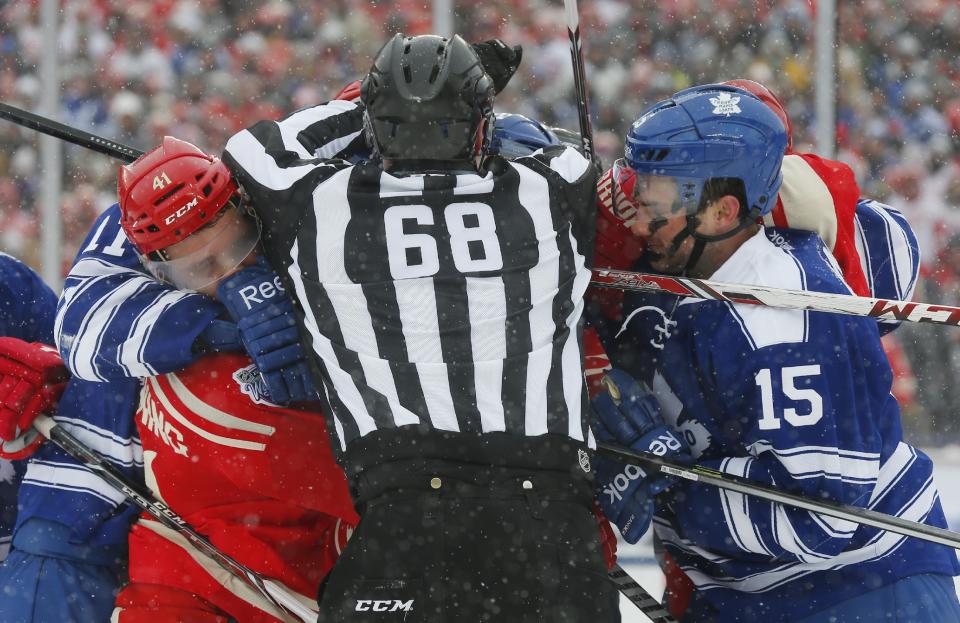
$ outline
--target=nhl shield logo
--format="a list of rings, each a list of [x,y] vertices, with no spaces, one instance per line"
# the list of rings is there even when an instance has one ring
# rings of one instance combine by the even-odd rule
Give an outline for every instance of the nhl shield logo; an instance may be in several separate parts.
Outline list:
[[[726,92],[720,92],[717,97],[713,97],[709,99],[710,103],[714,106],[713,114],[718,115],[724,115],[729,117],[732,114],[738,114],[742,112],[738,105],[741,96],[736,96]]]
[[[279,406],[269,401],[270,397],[268,388],[258,368],[252,364],[234,371],[232,378],[240,387],[241,392],[249,397],[254,403],[272,406]]]
[[[588,453],[582,449],[578,449],[578,458],[579,464],[582,470],[587,473],[590,473],[591,469],[590,459]]]

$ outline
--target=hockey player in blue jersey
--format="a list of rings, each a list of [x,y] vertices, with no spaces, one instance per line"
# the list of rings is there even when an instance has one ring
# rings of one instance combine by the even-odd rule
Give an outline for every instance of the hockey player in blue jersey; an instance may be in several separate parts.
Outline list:
[[[614,395],[595,402],[597,437],[623,444],[641,443],[650,431],[664,423],[685,441],[698,464],[800,493],[864,507],[941,527],[945,524],[928,456],[902,442],[898,406],[890,394],[891,372],[880,345],[876,320],[823,313],[784,310],[652,295],[627,296],[623,322],[606,333],[607,348],[617,372],[610,376]],[[657,497],[653,524],[658,540],[695,585],[692,602],[682,615],[683,621],[801,621],[809,623],[876,620],[930,622],[960,620],[960,611],[951,577],[960,571],[953,550],[682,480]],[[793,230],[763,230],[755,221],[774,207],[786,137],[784,125],[752,94],[732,87],[709,85],[690,89],[652,107],[633,124],[627,137],[626,158],[615,164],[614,181],[635,210],[628,225],[647,244],[642,269],[723,281],[849,294],[832,257],[815,234]],[[632,523],[619,525],[633,540],[642,532],[650,491],[635,485],[623,497],[604,501],[611,519],[629,506]],[[652,404],[646,390],[626,373],[649,385],[660,405]]]
[[[18,260],[0,252],[0,336],[17,338],[26,342],[53,343],[53,325],[56,296],[34,271]],[[21,453],[11,448],[4,448],[0,453],[0,562],[5,558],[10,547],[16,513],[16,498],[25,467],[23,462],[10,460]],[[0,372],[0,403],[5,402],[10,394],[16,390],[13,380],[8,378]]]
[[[130,438],[134,430],[131,414],[139,383],[128,379],[108,386],[75,380],[62,387],[68,375],[52,346],[56,296],[31,269],[13,258],[0,253],[0,363],[0,499],[2,514],[0,545],[4,556],[12,541],[12,550],[0,568],[0,619],[6,623],[25,623],[55,621],[107,621],[124,566],[127,530],[135,514],[121,508],[123,497],[51,444],[40,445],[42,438],[29,425],[37,414],[53,410],[59,401],[57,421],[130,475],[136,477],[143,465],[138,441]]]

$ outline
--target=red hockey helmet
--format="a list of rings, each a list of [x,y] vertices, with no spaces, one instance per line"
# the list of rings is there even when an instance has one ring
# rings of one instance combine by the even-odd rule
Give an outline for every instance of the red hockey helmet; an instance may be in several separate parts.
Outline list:
[[[783,104],[779,99],[769,88],[762,84],[752,80],[746,79],[735,79],[722,83],[722,84],[740,88],[752,94],[759,99],[771,109],[780,119],[787,131],[787,145],[786,152],[791,152],[793,148],[792,141],[792,124]]]
[[[229,170],[222,161],[206,154],[191,143],[167,136],[160,146],[148,152],[132,163],[121,168],[118,181],[118,194],[121,210],[121,225],[128,238],[141,254],[146,256],[179,242],[216,218],[238,189]]]
[[[192,144],[167,136],[160,145],[131,164],[121,168],[118,184],[122,228],[139,253],[144,267],[154,276],[179,288],[204,292],[221,279],[236,270],[253,252],[259,240],[259,225],[243,208],[237,185],[223,161],[206,154]]]
[[[361,90],[361,80],[355,80],[344,87],[332,98],[335,100],[342,100],[354,102],[358,102],[360,100]]]

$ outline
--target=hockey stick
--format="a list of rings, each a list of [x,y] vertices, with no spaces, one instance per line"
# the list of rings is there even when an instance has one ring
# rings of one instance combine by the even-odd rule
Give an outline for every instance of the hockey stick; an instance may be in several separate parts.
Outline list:
[[[564,0],[565,14],[571,49],[571,57],[573,69],[574,84],[582,143],[584,154],[588,159],[592,159],[594,154],[592,127],[589,112],[589,106],[584,67],[583,54],[579,23],[578,5],[576,0]]]
[[[244,581],[259,592],[282,612],[291,614],[304,623],[316,623],[318,614],[304,605],[284,587],[250,569],[214,546],[175,512],[157,499],[147,490],[132,482],[122,473],[71,434],[49,416],[41,415],[34,421],[34,427],[68,454],[84,464],[99,475],[106,482],[164,525],[182,535],[198,550],[236,577]]]
[[[960,549],[960,533],[904,519],[872,510],[823,499],[817,499],[781,490],[773,486],[696,465],[687,465],[650,453],[638,451],[603,442],[597,442],[597,452],[610,458],[630,463],[645,465],[665,474],[698,482],[777,503],[783,504],[840,519]]]
[[[613,570],[609,572],[608,576],[615,583],[622,594],[635,605],[654,623],[677,623],[675,619],[663,605],[651,595],[630,576],[619,564],[615,564]]]
[[[0,117],[18,124],[55,137],[68,142],[112,157],[128,163],[134,161],[144,153],[134,148],[58,122],[5,103],[0,102]]]
[[[583,153],[589,159],[593,160],[594,152],[592,127],[589,111],[589,104],[584,66],[582,43],[579,25],[579,14],[577,0],[564,0],[565,15],[568,32],[580,131]],[[677,623],[659,601],[654,598],[621,567],[617,564],[608,575],[612,582],[617,585],[619,591],[654,623]]]
[[[681,296],[771,307],[839,313],[900,321],[923,322],[960,326],[960,307],[879,299],[840,294],[793,290],[751,285],[729,284],[698,279],[603,269],[594,270],[591,284],[600,287],[654,293],[666,293]],[[133,148],[34,114],[0,102],[0,116],[13,122],[110,156],[125,162],[130,162],[144,153]],[[571,45],[576,46],[577,52],[572,54],[575,66],[580,66],[574,73],[582,77],[582,51],[579,47],[579,33],[575,0],[566,0],[568,23],[572,12]],[[585,150],[592,147],[592,137],[585,99],[578,101],[581,117],[581,128]]]
[[[603,269],[596,269],[590,284],[600,287],[642,292],[674,294],[678,296],[770,307],[844,314],[891,320],[960,326],[960,307],[923,303],[871,298],[852,295],[788,289],[753,285],[724,283],[692,278]]]

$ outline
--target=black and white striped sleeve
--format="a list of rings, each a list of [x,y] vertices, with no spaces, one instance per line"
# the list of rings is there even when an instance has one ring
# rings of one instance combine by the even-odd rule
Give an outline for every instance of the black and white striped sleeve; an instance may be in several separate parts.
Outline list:
[[[289,248],[305,210],[312,207],[312,191],[333,173],[349,165],[346,161],[329,159],[343,154],[343,150],[356,142],[362,131],[362,111],[352,102],[333,101],[325,104],[301,110],[279,121],[264,120],[232,136],[225,147],[223,158],[251,199],[263,227],[264,242],[267,248]]]

